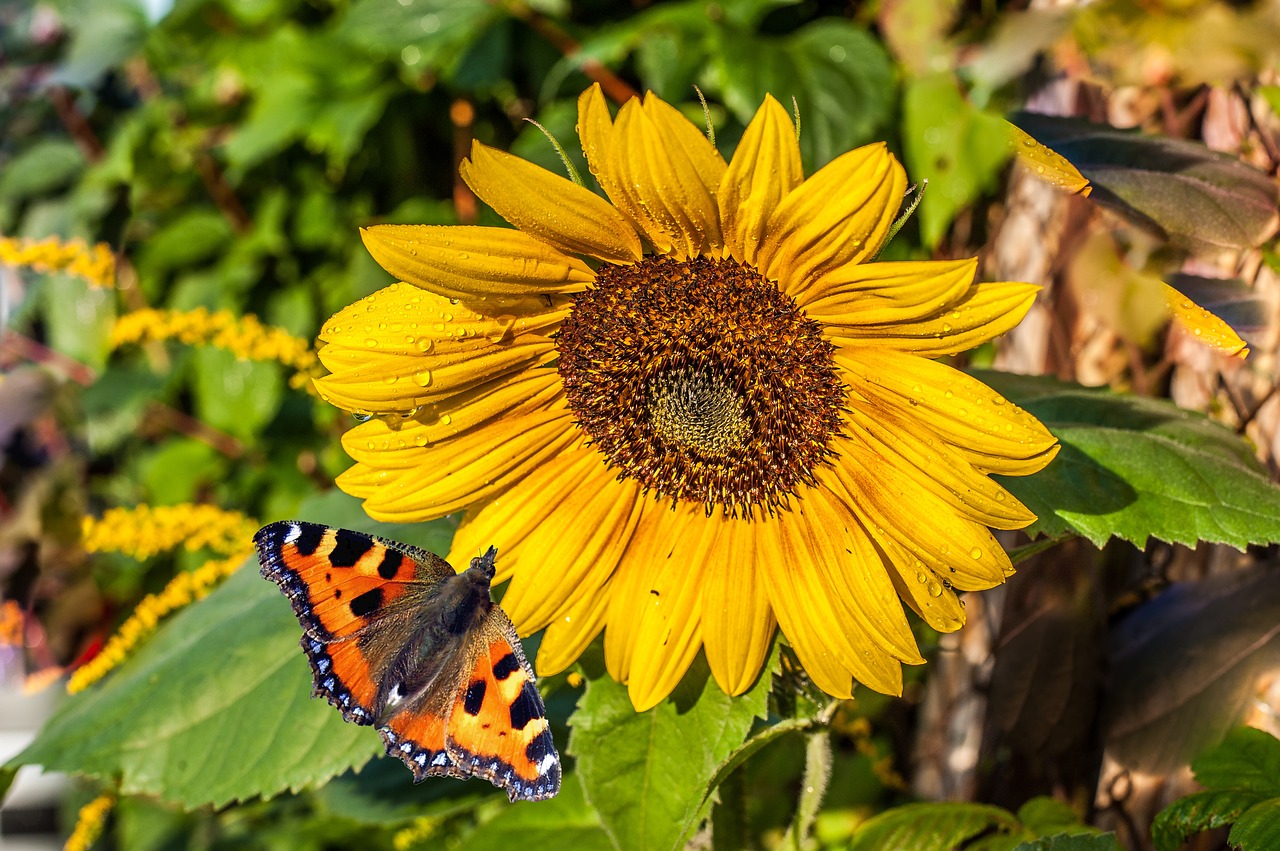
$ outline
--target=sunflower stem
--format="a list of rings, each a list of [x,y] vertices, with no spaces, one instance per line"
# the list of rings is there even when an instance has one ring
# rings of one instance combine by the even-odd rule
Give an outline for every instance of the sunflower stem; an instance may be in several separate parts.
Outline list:
[[[1040,538],[1028,544],[1011,549],[1008,553],[1011,563],[1016,565],[1024,560],[1054,547],[1076,536],[1070,533],[1065,533],[1057,536]]]
[[[713,851],[730,851],[730,849],[747,849],[751,848],[747,807],[748,797],[744,767],[740,766],[721,781],[717,790],[719,799],[712,810],[711,845]]]
[[[569,178],[577,185],[585,187],[585,183],[583,179],[561,144],[542,124],[531,118],[524,119],[539,129],[550,142],[566,169]]]
[[[806,745],[806,759],[803,780],[795,818],[782,842],[782,847],[802,851],[812,847],[811,834],[829,783],[832,764],[832,753],[829,732],[825,727],[809,735]]]

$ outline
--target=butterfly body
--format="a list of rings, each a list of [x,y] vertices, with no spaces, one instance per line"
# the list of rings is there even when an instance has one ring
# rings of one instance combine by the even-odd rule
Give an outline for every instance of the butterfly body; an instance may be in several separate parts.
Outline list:
[[[429,776],[482,777],[506,790],[511,800],[539,800],[553,796],[559,789],[561,769],[535,679],[510,620],[489,598],[496,552],[492,549],[459,574],[434,553],[361,533],[297,521],[284,521],[266,526],[255,536],[263,576],[277,583],[289,599],[304,631],[301,642],[312,668],[315,696],[324,696],[349,722],[377,727],[389,753],[404,761],[419,782]]]

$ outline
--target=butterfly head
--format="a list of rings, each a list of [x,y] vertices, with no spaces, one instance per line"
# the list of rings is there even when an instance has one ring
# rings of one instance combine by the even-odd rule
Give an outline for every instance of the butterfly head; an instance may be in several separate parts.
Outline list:
[[[484,576],[486,583],[492,580],[496,572],[495,561],[497,552],[496,547],[490,546],[484,554],[471,560],[468,572],[475,571]]]

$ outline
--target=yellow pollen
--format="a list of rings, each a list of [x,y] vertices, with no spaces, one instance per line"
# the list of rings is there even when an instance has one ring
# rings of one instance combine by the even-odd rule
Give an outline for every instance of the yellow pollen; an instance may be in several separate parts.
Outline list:
[[[650,385],[649,412],[655,431],[664,438],[708,457],[722,457],[743,444],[750,434],[750,422],[743,397],[735,391],[722,376],[710,371],[686,367],[658,375]]]

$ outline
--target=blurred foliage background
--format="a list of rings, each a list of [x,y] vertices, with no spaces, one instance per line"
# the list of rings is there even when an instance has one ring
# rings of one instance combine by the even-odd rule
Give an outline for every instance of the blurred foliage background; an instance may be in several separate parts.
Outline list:
[[[1167,399],[1209,415],[1247,439],[1264,473],[1276,478],[1280,405],[1275,399],[1280,306],[1274,196],[1280,149],[1280,6],[1275,1],[1123,0],[994,3],[952,0],[647,2],[380,0],[0,0],[0,232],[13,252],[49,237],[110,246],[115,274],[31,254],[0,266],[0,447],[0,578],[10,639],[0,660],[4,689],[36,689],[93,658],[140,600],[229,550],[214,540],[106,544],[87,556],[81,521],[116,507],[211,505],[261,521],[297,515],[360,526],[359,506],[327,491],[348,462],[336,439],[349,423],[307,392],[307,348],[325,317],[389,282],[360,244],[358,228],[374,223],[500,223],[456,177],[473,138],[559,170],[561,165],[534,118],[575,157],[575,97],[594,80],[615,100],[650,89],[701,122],[703,93],[721,150],[730,151],[765,92],[797,104],[806,173],[857,145],[884,138],[928,191],[886,259],[980,255],[984,279],[1038,282],[1046,291],[1023,325],[967,363]],[[815,755],[811,729],[788,728],[723,772],[718,805],[691,841],[704,847],[897,847],[856,830],[878,812],[933,829],[936,847],[1006,848],[1088,822],[1128,848],[1151,848],[1154,813],[1193,788],[1187,764],[1240,719],[1277,730],[1275,548],[1183,547],[1109,529],[1073,529],[1082,535],[1028,561],[1008,587],[968,598],[969,628],[955,636],[925,636],[930,658],[899,701],[868,694],[834,712],[828,756]],[[402,766],[381,761],[267,800],[229,793],[195,809],[145,795],[121,800],[101,842],[123,848],[494,847],[574,836],[578,848],[640,847],[571,782],[555,804],[510,808],[474,783],[409,786]],[[1071,195],[1012,160],[1003,118],[1020,110],[1142,130],[1166,141],[1135,145],[1102,129],[1016,119],[1095,181],[1094,196]],[[1220,314],[1252,345],[1247,361],[1222,356],[1167,322],[1162,280]],[[545,684],[559,725],[572,709],[579,689],[564,678]],[[979,802],[1003,808],[920,812],[893,807],[911,799]],[[68,792],[66,824],[111,778],[100,778]],[[1162,541],[1236,540],[1188,528]],[[440,547],[448,527],[417,533]],[[126,315],[152,317],[130,335]],[[1280,540],[1277,530],[1239,540]]]

